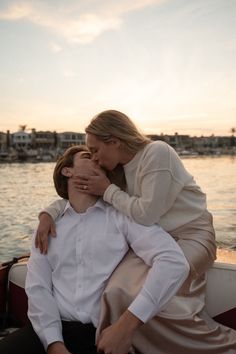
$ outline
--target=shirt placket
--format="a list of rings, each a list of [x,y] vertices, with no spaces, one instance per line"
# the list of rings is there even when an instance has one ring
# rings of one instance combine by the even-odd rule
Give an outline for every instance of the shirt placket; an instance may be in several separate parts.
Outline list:
[[[83,216],[79,215],[80,221],[77,226],[76,250],[76,255],[77,271],[76,292],[76,299],[77,304],[81,303],[80,299],[81,300],[83,296],[84,273],[84,220]],[[78,315],[81,310],[81,309],[77,306],[76,310],[77,310]]]

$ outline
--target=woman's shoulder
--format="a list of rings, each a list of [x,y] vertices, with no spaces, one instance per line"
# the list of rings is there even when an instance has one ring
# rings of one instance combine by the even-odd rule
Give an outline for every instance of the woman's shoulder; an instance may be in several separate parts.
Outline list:
[[[170,148],[171,148],[166,142],[158,140],[159,141],[154,141],[146,145],[145,149],[144,150],[144,156],[149,156],[149,157],[153,155],[156,156],[161,157],[162,155],[166,155],[170,153]]]
[[[155,141],[146,145],[141,154],[140,155],[140,165],[138,165],[142,168],[148,169],[156,169],[161,168],[163,169],[168,168],[169,164],[170,156],[170,146],[166,143],[162,141]]]

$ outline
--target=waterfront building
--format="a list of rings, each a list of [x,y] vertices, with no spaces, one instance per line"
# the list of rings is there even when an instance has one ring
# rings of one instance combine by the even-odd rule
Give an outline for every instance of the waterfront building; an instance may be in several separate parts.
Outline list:
[[[232,145],[232,137],[225,136],[222,136],[218,137],[218,146],[223,148],[227,148],[225,149],[229,148],[234,145],[233,143]],[[234,140],[233,142],[234,143]]]
[[[166,142],[170,145],[177,150],[184,150],[182,149],[191,150],[192,148],[192,140],[190,136],[188,135],[184,135],[176,133],[173,135],[167,135],[166,138]]]
[[[0,151],[3,152],[1,151],[6,151],[7,145],[7,134],[3,132],[0,132]]]
[[[81,145],[85,144],[85,134],[83,133],[68,132],[64,132],[62,133],[58,133],[58,147],[62,149],[62,150],[66,149],[71,146],[76,145]]]
[[[31,138],[31,145],[33,149],[52,150],[56,148],[57,144],[57,136],[56,132],[46,131],[36,131],[36,129],[32,129]]]
[[[17,133],[10,134],[9,130],[6,132],[0,132],[0,161],[55,161],[60,154],[64,152],[69,146],[85,144],[85,134],[76,132],[66,132],[58,133],[55,131],[36,131],[36,129],[31,129],[30,131],[26,131],[26,125],[22,125]],[[164,141],[173,147],[177,152],[181,156],[205,155],[236,154],[236,139],[233,132],[231,136],[196,136],[192,137],[188,135],[184,135],[176,133],[172,135],[162,133],[158,135],[157,134],[149,135],[147,136],[154,141],[156,140],[160,140]]]
[[[176,133],[172,135],[163,134],[163,133],[159,135],[148,135],[149,138],[153,140],[160,140],[164,141],[173,147],[180,155],[184,155],[188,152],[192,154],[197,153],[201,155],[208,154],[235,154],[236,150],[236,147],[234,143],[234,136],[213,136],[215,135],[208,136],[204,136],[196,137],[198,136],[191,137],[188,135],[180,135]]]
[[[160,140],[164,141],[177,150],[186,149],[192,149],[192,140],[190,136],[188,135],[180,135],[177,133],[176,133],[173,135],[163,134],[163,133],[160,135],[148,135],[149,138],[154,141],[156,140]]]
[[[12,148],[13,146],[16,150],[23,149],[29,149],[31,146],[31,134],[28,133],[22,130],[12,134]]]

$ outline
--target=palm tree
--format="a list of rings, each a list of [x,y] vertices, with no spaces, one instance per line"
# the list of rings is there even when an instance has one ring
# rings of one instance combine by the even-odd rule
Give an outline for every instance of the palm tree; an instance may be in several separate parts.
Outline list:
[[[23,131],[23,133],[26,129],[27,125],[19,125],[19,131]]]

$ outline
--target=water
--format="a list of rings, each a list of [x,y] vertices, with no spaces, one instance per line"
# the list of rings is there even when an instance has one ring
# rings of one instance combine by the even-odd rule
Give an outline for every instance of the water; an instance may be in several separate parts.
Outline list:
[[[34,164],[29,163],[21,164],[0,164],[0,248],[0,262],[11,259],[14,256],[21,255],[29,251],[32,233],[38,222],[38,212],[49,203],[57,198],[57,194],[54,190],[52,176],[54,165],[53,163],[44,163]]]
[[[37,217],[40,210],[58,197],[57,196],[53,186],[52,174],[54,167],[54,163],[41,163],[35,164],[31,163],[17,164],[0,164],[0,263],[29,251],[32,233],[37,224]],[[186,167],[193,175],[204,191],[207,193],[208,205],[209,210],[213,213],[218,245],[223,248],[236,250],[236,157],[227,156],[225,157],[202,157],[186,158],[183,160]]]
[[[208,210],[212,212],[214,219],[214,224],[216,232],[216,238],[219,247],[236,250],[236,170],[236,156],[227,156],[225,157],[209,157],[185,159],[183,161],[186,167],[193,175],[200,186],[207,195]]]

